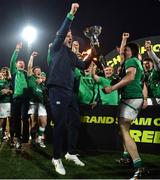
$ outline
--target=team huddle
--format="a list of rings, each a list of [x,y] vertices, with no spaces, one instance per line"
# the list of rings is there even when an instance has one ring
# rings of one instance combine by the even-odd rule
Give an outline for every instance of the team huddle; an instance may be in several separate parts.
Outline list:
[[[78,104],[86,104],[94,108],[99,105],[119,105],[119,125],[124,147],[124,156],[121,161],[126,161],[129,157],[132,161],[135,169],[132,179],[138,179],[148,172],[144,166],[138,152],[137,147],[129,132],[132,120],[135,120],[140,110],[148,105],[155,105],[160,104],[160,60],[153,51],[151,41],[146,40],[145,47],[149,56],[143,59],[139,52],[139,46],[134,43],[128,43],[129,33],[123,33],[120,47],[117,50],[121,58],[120,66],[116,70],[110,66],[103,67],[103,76],[99,71],[98,60],[95,60],[96,54],[93,46],[89,52],[88,51],[80,53],[79,41],[73,41],[72,33],[70,29],[71,24],[79,7],[78,3],[73,3],[70,11],[67,15],[57,34],[53,42],[49,44],[47,57],[48,69],[47,73],[43,72],[40,66],[34,66],[36,60],[38,56],[38,52],[32,52],[26,70],[24,60],[19,57],[19,53],[23,47],[22,43],[17,44],[10,61],[10,67],[2,67],[0,71],[0,145],[4,141],[5,137],[7,118],[9,122],[9,127],[10,145],[17,150],[20,150],[23,143],[28,143],[30,138],[32,145],[36,144],[42,148],[46,148],[45,139],[45,131],[47,124],[47,120],[54,120],[53,137],[53,153],[52,164],[54,165],[56,172],[62,175],[67,174],[61,159],[63,152],[63,143],[65,127],[68,131],[67,144],[67,151],[64,159],[72,161],[77,165],[82,166],[86,165],[78,158],[76,148],[78,135],[78,131],[80,126],[80,116]]]

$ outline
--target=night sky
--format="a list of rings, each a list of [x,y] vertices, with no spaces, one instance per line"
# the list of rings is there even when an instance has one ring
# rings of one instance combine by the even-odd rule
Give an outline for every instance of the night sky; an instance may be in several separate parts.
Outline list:
[[[5,65],[9,65],[10,58],[17,42],[21,40],[21,33],[24,26],[28,24],[32,25],[38,29],[38,38],[31,47],[38,52],[39,56],[34,65],[43,65],[42,69],[46,70],[47,66],[46,62],[48,43],[54,39],[55,34],[70,8],[72,2],[78,2],[80,6],[71,28],[75,39],[80,41],[81,51],[89,47],[89,40],[83,35],[83,31],[87,26],[98,25],[102,26],[102,32],[99,38],[102,50],[104,55],[108,53],[120,44],[122,31],[129,32],[131,36],[130,40],[132,40],[149,36],[160,35],[160,0],[81,0],[77,1],[65,0],[0,0],[0,55],[1,67]],[[26,49],[25,43],[22,56],[26,57],[25,55]]]

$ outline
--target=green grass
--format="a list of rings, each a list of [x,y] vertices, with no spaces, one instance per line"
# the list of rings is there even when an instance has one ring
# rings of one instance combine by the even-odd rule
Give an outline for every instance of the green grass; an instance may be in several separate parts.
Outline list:
[[[81,157],[79,158],[86,163],[86,167],[80,167],[76,166],[71,162],[69,162],[63,159],[63,163],[65,167],[67,172],[66,176],[59,175],[54,171],[54,167],[51,163],[52,153],[52,149],[50,144],[46,149],[34,148],[22,148],[22,151],[17,153],[14,149],[10,149],[9,144],[2,144],[0,148],[0,178],[3,179],[57,179],[61,178],[74,179],[127,179],[131,177],[133,173],[132,167],[126,167],[116,163],[115,160],[119,158],[121,153],[119,152],[81,152]],[[146,166],[150,169],[151,173],[147,178],[160,178],[160,156],[156,155],[146,154],[141,154]]]

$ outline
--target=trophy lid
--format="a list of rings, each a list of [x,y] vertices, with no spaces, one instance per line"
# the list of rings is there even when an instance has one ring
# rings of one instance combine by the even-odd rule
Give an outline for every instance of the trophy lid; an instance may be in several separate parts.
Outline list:
[[[95,26],[97,25],[89,27],[88,27],[83,31],[85,36],[89,38],[92,38],[90,37],[94,36],[98,37],[100,35],[102,28],[101,26]]]

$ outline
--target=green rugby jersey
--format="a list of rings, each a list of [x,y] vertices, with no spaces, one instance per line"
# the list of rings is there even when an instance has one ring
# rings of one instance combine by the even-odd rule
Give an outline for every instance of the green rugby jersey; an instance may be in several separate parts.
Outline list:
[[[86,77],[83,73],[82,74],[80,70],[76,68],[74,72],[75,76],[79,81],[79,88],[77,96],[78,97],[78,101],[81,103],[86,104],[90,104],[95,102],[95,99],[97,95],[98,91],[98,86],[95,81],[91,75],[86,75]]]
[[[6,95],[8,94],[2,94],[1,90],[4,89],[11,89],[11,84],[10,80],[4,79],[5,80],[0,80],[0,103],[7,103],[11,102],[11,99],[12,95],[10,94]]]
[[[125,68],[125,72],[128,68],[132,67],[136,68],[136,72],[134,80],[130,82],[126,87],[125,85],[122,89],[121,87],[121,95],[122,99],[132,99],[143,98],[143,85],[144,73],[142,65],[140,61],[140,59],[139,61],[136,57],[133,57],[126,59],[124,63],[126,64],[124,64]]]
[[[38,78],[36,76],[32,75],[28,77],[28,85],[30,93],[30,101],[33,102],[37,102],[44,103],[43,93],[44,85],[45,87],[44,83],[42,83],[38,84],[36,81]]]

